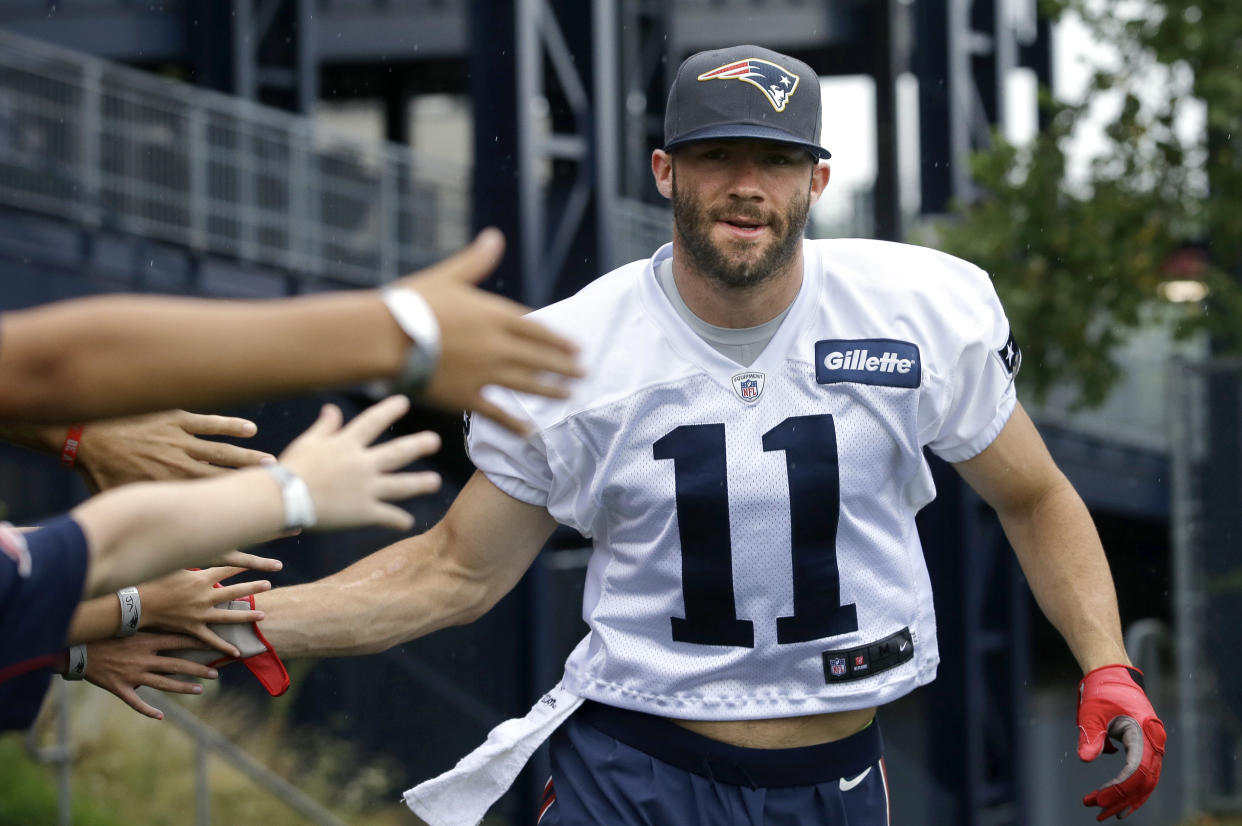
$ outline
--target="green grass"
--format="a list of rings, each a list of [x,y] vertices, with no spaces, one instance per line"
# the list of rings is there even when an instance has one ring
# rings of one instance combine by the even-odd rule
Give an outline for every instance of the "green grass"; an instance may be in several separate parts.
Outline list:
[[[138,715],[114,697],[87,685],[71,686],[73,826],[181,826],[195,822],[194,747],[191,738],[168,721],[157,722]],[[185,706],[346,822],[379,826],[409,826],[419,821],[388,790],[405,779],[395,766],[361,760],[349,745],[291,729],[283,723],[286,704],[276,700],[258,709],[211,697],[188,700]],[[26,751],[22,734],[0,736],[0,826],[50,826],[57,822],[56,768],[33,760]],[[211,823],[258,823],[264,826],[304,826],[307,821],[222,760],[210,756],[208,766]],[[39,720],[42,742],[47,743],[52,720]],[[163,695],[156,705],[174,702]]]

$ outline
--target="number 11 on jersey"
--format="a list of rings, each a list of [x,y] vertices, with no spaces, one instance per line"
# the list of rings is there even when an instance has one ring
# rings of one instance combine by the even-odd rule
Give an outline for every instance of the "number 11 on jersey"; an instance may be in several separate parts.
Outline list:
[[[724,423],[680,426],[653,443],[654,459],[674,461],[677,514],[682,555],[682,576],[685,617],[670,617],[674,641],[700,644],[754,647],[753,622],[737,618],[733,581],[725,434]],[[836,554],[836,532],[839,515],[839,474],[835,422],[830,414],[789,417],[762,436],[763,452],[785,452],[790,506],[794,614],[776,618],[778,644],[789,644],[825,638],[858,630],[855,604],[841,605],[839,569]]]

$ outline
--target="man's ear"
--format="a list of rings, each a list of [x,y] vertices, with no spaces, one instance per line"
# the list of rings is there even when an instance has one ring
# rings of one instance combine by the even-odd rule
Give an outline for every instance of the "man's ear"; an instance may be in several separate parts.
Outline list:
[[[652,154],[651,163],[652,171],[656,186],[661,195],[667,199],[672,199],[673,158],[669,153],[661,149],[655,149]]]
[[[810,190],[810,202],[812,205],[817,202],[829,182],[831,171],[829,163],[824,160],[819,160],[812,171]]]

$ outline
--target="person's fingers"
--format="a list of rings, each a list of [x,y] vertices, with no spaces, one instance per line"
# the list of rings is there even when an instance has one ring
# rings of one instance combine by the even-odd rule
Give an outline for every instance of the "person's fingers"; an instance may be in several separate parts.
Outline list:
[[[248,596],[272,590],[272,582],[265,579],[256,579],[230,585],[223,585],[211,591],[211,605],[217,605],[228,600],[240,600],[244,596]]]
[[[583,376],[584,372],[573,356],[534,342],[519,339],[511,342],[505,353],[504,363],[530,371],[557,373],[569,378],[577,378]]]
[[[140,684],[158,690],[168,693],[187,694],[202,694],[202,686],[196,683],[179,680],[161,674],[149,673],[143,675]]]
[[[378,502],[373,508],[371,512],[372,517],[368,523],[378,526],[405,531],[413,528],[415,521],[414,517],[406,511],[396,506]]]
[[[132,688],[120,686],[108,689],[137,712],[156,720],[162,720],[164,716],[162,711],[148,704],[140,698]]]
[[[196,678],[213,680],[218,678],[218,671],[211,666],[173,656],[156,655],[147,666],[146,670],[153,674],[173,674]],[[183,647],[198,649],[202,647],[197,637],[184,637],[187,642]]]
[[[426,431],[394,439],[372,448],[369,452],[378,469],[385,472],[400,469],[419,459],[438,452],[441,446],[441,440],[438,434],[430,431]]]
[[[357,414],[343,430],[358,444],[369,445],[410,409],[410,400],[402,395],[392,395]]]
[[[200,572],[206,580],[217,583],[249,570],[250,569],[241,566],[227,565],[225,566],[215,566],[203,569]]]
[[[381,478],[375,490],[376,498],[387,501],[398,501],[437,492],[443,483],[439,473],[429,472],[417,472],[415,473],[389,474]]]
[[[472,284],[479,284],[491,274],[499,263],[504,253],[505,241],[503,234],[496,227],[487,227],[477,235],[469,246],[448,259],[433,266],[433,275],[444,273],[461,282]]]
[[[218,467],[237,468],[253,466],[274,458],[268,453],[225,443],[193,438],[185,448],[187,454],[195,459]]]
[[[188,479],[213,477],[232,472],[230,468],[223,467],[206,461],[191,460],[179,465],[181,471],[176,478]]]
[[[516,335],[530,342],[539,346],[541,353],[550,348],[559,351],[572,359],[577,356],[579,349],[577,345],[540,323],[529,318],[519,317],[512,320],[509,325],[509,329]],[[567,375],[583,375],[581,368],[574,363],[576,372]]]
[[[257,425],[252,421],[243,418],[215,415],[196,414],[183,411],[178,423],[187,433],[201,435],[226,436],[244,438],[257,434]]]
[[[539,395],[551,398],[568,398],[571,394],[570,388],[546,381],[542,378],[544,374],[516,368],[503,371],[500,375],[496,376],[493,383],[524,393]]]
[[[283,569],[283,562],[277,559],[264,557],[236,550],[232,550],[221,556],[217,562],[227,565],[255,571],[273,572]]]
[[[483,398],[479,397],[468,406],[477,413],[491,419],[516,435],[524,437],[530,433],[530,424],[507,413],[499,407]]]
[[[259,610],[239,610],[214,608],[205,613],[203,622],[213,625],[222,625],[255,623],[263,621],[266,616],[264,612]]]
[[[211,648],[225,654],[226,656],[236,658],[240,657],[240,652],[237,647],[225,640],[216,633],[207,625],[203,625],[196,630],[196,636],[204,643]]]
[[[300,436],[298,440],[311,436],[327,436],[337,431],[341,426],[343,415],[340,409],[337,405],[329,403],[323,405],[319,415],[309,428]]]
[[[180,633],[144,633],[140,635],[144,644],[144,650],[148,652],[154,652],[174,650],[196,647],[194,638]],[[176,663],[184,662],[191,664],[187,661],[183,661],[172,658]]]

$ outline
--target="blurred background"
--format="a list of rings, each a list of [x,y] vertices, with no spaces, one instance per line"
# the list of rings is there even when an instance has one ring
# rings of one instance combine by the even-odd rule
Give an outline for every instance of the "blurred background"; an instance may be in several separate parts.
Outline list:
[[[861,236],[928,244],[968,258],[991,272],[1025,354],[1019,393],[1097,522],[1117,582],[1128,647],[1170,732],[1163,782],[1133,824],[1242,823],[1238,760],[1242,688],[1233,631],[1242,625],[1242,436],[1242,292],[1242,164],[1234,137],[1242,127],[1242,8],[1228,0],[167,0],[0,0],[0,310],[90,293],[140,291],[222,297],[268,297],[377,284],[446,256],[488,224],[506,231],[509,252],[487,287],[536,307],[569,294],[616,264],[647,256],[671,235],[669,211],[650,182],[649,151],[661,144],[665,94],[679,61],[697,50],[750,41],[797,56],[820,73],[833,179],[808,228],[812,237]],[[91,687],[57,685],[35,733],[0,737],[0,824],[87,823],[410,823],[395,802],[401,790],[450,767],[501,720],[520,714],[559,677],[562,660],[581,634],[582,537],[558,532],[519,587],[483,620],[372,657],[292,664],[294,688],[274,702],[236,668],[202,699],[156,701],[170,716],[155,724]],[[936,682],[881,712],[894,791],[893,822],[905,826],[1044,826],[1093,822],[1079,798],[1118,771],[1117,757],[1082,767],[1075,756],[1076,664],[1034,604],[991,512],[942,464],[935,464],[939,497],[919,518],[934,585],[943,659]],[[24,523],[73,506],[86,489],[51,459],[0,446],[0,495],[7,520]],[[331,573],[396,537],[371,531],[283,540],[267,548],[287,563],[276,585]],[[400,426],[444,432],[442,495],[408,503],[423,527],[434,523],[470,472],[452,418],[417,409]],[[312,420],[322,397],[279,400],[231,411],[259,422],[255,447],[276,451]],[[533,823],[547,764],[541,754],[487,820],[493,825]],[[329,394],[350,413],[373,398],[366,387]]]

